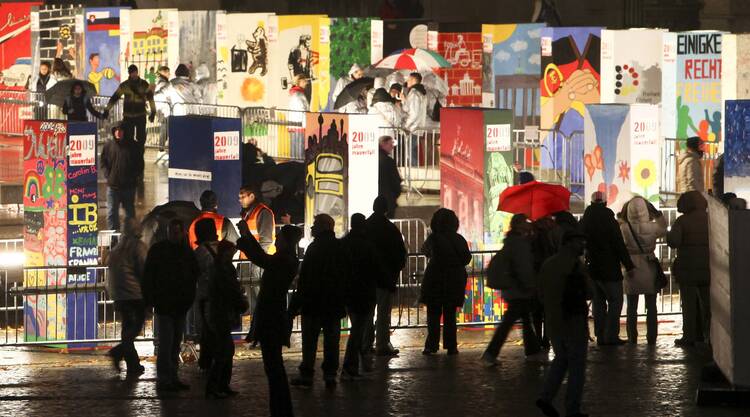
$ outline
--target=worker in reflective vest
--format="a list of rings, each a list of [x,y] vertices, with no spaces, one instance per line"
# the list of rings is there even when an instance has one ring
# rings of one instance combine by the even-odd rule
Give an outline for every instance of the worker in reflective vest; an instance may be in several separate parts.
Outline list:
[[[260,192],[252,187],[244,186],[240,189],[239,196],[239,201],[242,207],[242,219],[246,222],[251,233],[256,239],[264,250],[269,254],[275,253],[274,240],[275,242],[275,224],[273,211],[259,200]]]
[[[190,225],[188,231],[190,246],[194,249],[198,247],[196,243],[197,238],[195,230],[196,224],[201,220],[207,218],[212,219],[215,224],[217,232],[217,241],[227,240],[235,244],[239,236],[234,226],[229,219],[224,216],[217,213],[218,207],[218,199],[216,193],[210,190],[205,190],[200,197],[201,212],[193,221]]]

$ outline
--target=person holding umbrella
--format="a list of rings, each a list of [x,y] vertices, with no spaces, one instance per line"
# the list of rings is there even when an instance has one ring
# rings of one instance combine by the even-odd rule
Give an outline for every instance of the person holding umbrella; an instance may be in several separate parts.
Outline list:
[[[374,83],[374,79],[370,77],[362,77],[348,84],[341,92],[334,103],[334,109],[340,113],[359,114],[367,114],[367,91],[373,88]]]
[[[87,110],[98,119],[103,119],[104,115],[95,109],[92,104],[91,99],[84,89],[83,81],[78,80],[74,80],[70,90],[70,94],[66,99],[63,105],[63,112],[66,116],[68,121],[79,121],[84,122],[88,121]]]
[[[331,97],[331,101],[335,103],[338,96],[348,84],[361,78],[365,75],[362,67],[358,63],[353,64],[348,73],[348,74],[338,80]]]

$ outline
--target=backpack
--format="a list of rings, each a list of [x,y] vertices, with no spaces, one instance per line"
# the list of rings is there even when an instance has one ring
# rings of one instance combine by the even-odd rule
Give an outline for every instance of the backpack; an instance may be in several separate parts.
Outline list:
[[[513,287],[515,283],[514,275],[512,268],[511,256],[505,246],[504,247],[492,257],[488,265],[486,273],[486,283],[487,287],[498,290],[501,290]]]

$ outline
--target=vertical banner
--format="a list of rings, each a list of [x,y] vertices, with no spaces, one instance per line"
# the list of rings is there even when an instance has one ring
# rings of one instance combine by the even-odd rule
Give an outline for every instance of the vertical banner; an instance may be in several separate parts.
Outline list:
[[[377,21],[367,18],[331,18],[330,35],[330,86],[328,110],[334,110],[331,101],[333,92],[337,85],[341,84],[341,89],[350,82],[349,71],[353,64],[357,64],[364,69],[370,65],[374,52],[372,48],[375,40],[372,36]],[[380,54],[382,55],[382,40]]]
[[[482,43],[481,26],[475,25],[438,25],[436,31],[429,32],[434,38],[436,51],[442,55],[453,67],[446,69],[441,69],[436,73],[447,87],[447,93],[445,98],[447,107],[479,107],[482,103]]]
[[[661,165],[660,157],[663,146],[660,134],[659,115],[659,106],[654,104],[631,104],[629,120],[630,126],[630,159],[629,164],[631,172],[630,176],[631,180],[630,191],[635,195],[640,195],[657,207],[659,206],[660,183],[661,175],[660,169]]]
[[[25,267],[36,267],[65,266],[67,262],[67,219],[66,148],[67,127],[65,123],[30,120],[24,122],[24,243]],[[26,295],[24,302],[24,341],[63,340],[66,336],[66,294],[54,294],[52,295]],[[24,287],[31,288],[66,285],[66,268],[60,269],[29,269],[24,272]]]
[[[349,152],[348,148],[349,140],[349,115],[337,113],[307,113],[305,136],[308,140],[305,152],[305,181],[306,185],[305,204],[305,227],[307,237],[315,215],[325,213],[331,216],[336,222],[335,231],[337,236],[342,236],[348,229],[348,205]]]
[[[46,5],[34,8],[35,19],[38,24],[38,31],[32,31],[32,54],[33,66],[32,73],[37,75],[41,61],[51,62],[56,58],[62,59],[70,70],[74,77],[80,77],[82,52],[80,46],[80,33],[76,31],[76,16],[82,12],[80,5]]]
[[[384,29],[383,20],[373,19],[371,21],[371,31],[370,36],[371,42],[371,46],[370,50],[371,54],[370,60],[370,64],[374,64],[384,58],[383,51],[384,53]]]
[[[179,62],[188,66],[192,78],[199,87],[201,94],[201,102],[205,104],[217,104],[217,37],[216,32],[218,11],[210,10],[200,11],[180,11],[178,25],[179,35],[178,39],[179,43],[178,54]],[[225,16],[224,12],[220,13]]]
[[[372,212],[373,202],[378,195],[378,176],[372,174],[378,172],[379,148],[378,138],[379,132],[379,117],[375,115],[349,115],[349,135],[348,152],[349,166],[347,180],[349,184],[347,199],[349,216],[355,213],[361,213],[368,217]]]

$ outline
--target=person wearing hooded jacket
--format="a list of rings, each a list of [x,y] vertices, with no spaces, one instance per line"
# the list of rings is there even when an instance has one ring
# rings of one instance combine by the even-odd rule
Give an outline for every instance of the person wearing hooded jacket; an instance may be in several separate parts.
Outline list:
[[[427,91],[421,83],[422,79],[422,75],[416,72],[410,74],[407,80],[407,84],[408,92],[402,99],[407,117],[404,123],[404,129],[413,134],[417,130],[424,127],[426,123],[427,113]]]
[[[381,117],[379,127],[389,127],[397,129],[401,128],[403,124],[406,115],[399,105],[397,105],[395,100],[384,87],[384,80],[381,78],[375,78],[374,87],[371,91],[373,92],[369,102],[369,114],[375,114]]]
[[[142,289],[144,266],[147,253],[147,248],[141,240],[142,230],[139,222],[134,218],[130,218],[125,221],[124,229],[120,240],[109,255],[107,262],[109,269],[107,284],[107,291],[110,297],[114,302],[115,310],[120,313],[122,322],[121,331],[121,343],[111,349],[108,353],[116,370],[120,371],[120,361],[125,360],[128,374],[141,374],[144,370],[133,342],[141,332],[145,318],[145,306]]]
[[[84,122],[88,121],[87,111],[99,119],[103,119],[104,115],[95,109],[91,101],[91,98],[87,95],[82,82],[80,81],[75,81],[71,87],[70,94],[65,100],[63,104],[62,111],[66,116],[68,121],[80,121]]]
[[[670,247],[677,249],[677,255],[672,266],[672,271],[680,287],[680,297],[682,305],[683,325],[683,337],[674,341],[677,346],[692,346],[697,342],[708,341],[711,315],[710,306],[710,290],[709,242],[708,225],[707,201],[699,191],[691,191],[681,195],[677,203],[677,209],[682,215],[676,219],[667,235],[667,242]]]
[[[518,320],[522,320],[524,350],[527,357],[538,354],[542,351],[531,321],[531,313],[535,306],[537,294],[537,284],[531,242],[533,227],[525,214],[517,214],[512,217],[509,230],[503,243],[503,248],[510,262],[509,271],[514,282],[513,286],[502,290],[502,295],[508,305],[507,309],[491,340],[481,358],[482,362],[487,366],[493,366],[497,364],[497,357],[512,327]]]
[[[338,80],[332,94],[331,99],[331,103],[335,103],[337,98],[346,86],[352,82],[364,76],[364,72],[361,66],[355,63],[352,66],[346,75]]]
[[[627,249],[634,266],[632,270],[626,272],[624,282],[624,291],[627,297],[627,334],[629,343],[637,343],[638,332],[637,325],[637,313],[639,296],[644,295],[647,314],[647,342],[651,345],[655,344],[657,335],[657,324],[656,297],[658,290],[656,286],[656,272],[653,261],[656,241],[666,235],[667,229],[667,222],[662,213],[642,197],[636,196],[629,201],[623,209],[624,215],[620,227]]]
[[[471,262],[472,256],[465,239],[458,233],[459,221],[455,213],[451,210],[441,208],[434,213],[431,222],[431,233],[423,245],[422,251],[429,259],[421,286],[420,302],[426,305],[428,333],[425,343],[423,354],[430,355],[438,352],[440,337],[440,322],[442,316],[443,324],[443,348],[447,350],[449,355],[458,354],[456,328],[456,309],[462,307],[464,303],[467,275],[465,267]]]
[[[686,142],[686,150],[681,153],[678,158],[678,168],[677,191],[683,193],[690,191],[705,191],[705,186],[703,170],[701,163],[703,152],[700,148],[702,140],[698,137],[689,137]]]
[[[190,79],[190,71],[186,65],[180,64],[175,71],[175,76],[166,87],[162,88],[155,96],[156,101],[169,103],[172,110],[172,114],[177,116],[187,114],[188,110],[185,104],[192,103],[202,103],[202,90],[197,84]]]

